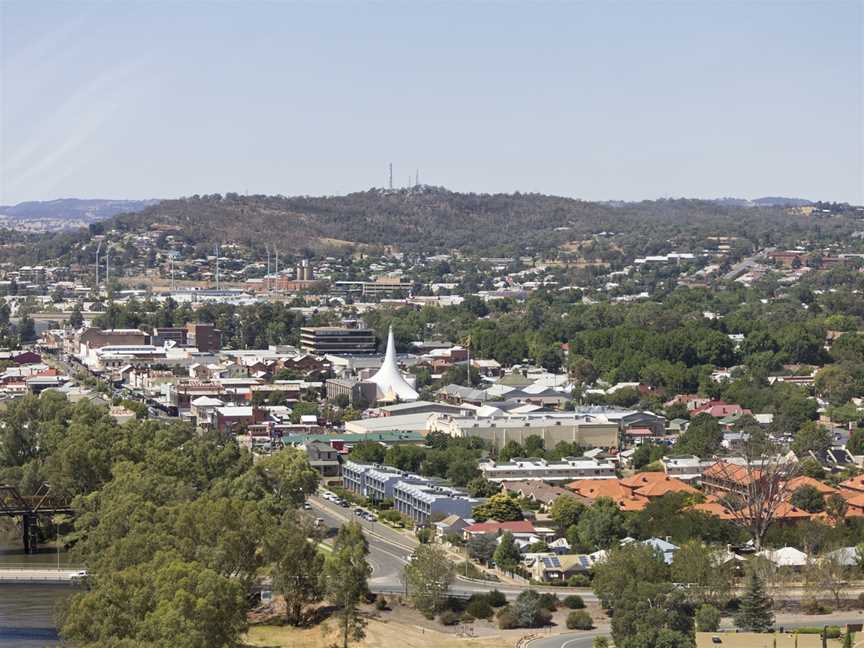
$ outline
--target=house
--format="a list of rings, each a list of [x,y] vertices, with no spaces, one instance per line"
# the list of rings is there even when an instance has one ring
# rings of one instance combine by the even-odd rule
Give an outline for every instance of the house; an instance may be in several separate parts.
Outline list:
[[[678,546],[668,541],[668,539],[664,539],[653,537],[640,542],[640,544],[652,547],[656,551],[662,556],[664,561],[667,565],[672,563],[675,553],[679,548]],[[626,538],[621,541],[622,546],[636,541],[631,538]]]
[[[464,530],[470,523],[458,515],[452,514],[434,523],[435,532],[435,536],[438,542],[444,542],[447,536],[455,535],[462,536]]]
[[[338,481],[341,474],[341,465],[338,451],[328,444],[314,441],[308,441],[301,446],[306,451],[310,466],[320,473],[325,483],[331,483],[334,481]]]
[[[660,472],[642,472],[627,478],[619,480],[621,485],[630,490],[630,497],[636,498],[641,497],[652,499],[658,498],[672,492],[681,492],[689,494],[698,494],[697,490],[684,482]]]
[[[798,569],[806,565],[808,561],[807,554],[799,550],[792,547],[786,547],[776,550],[767,549],[759,552],[755,555],[765,558],[779,567],[789,567]]]
[[[516,540],[521,540],[528,541],[533,537],[537,536],[537,530],[532,522],[527,520],[502,522],[490,521],[468,525],[463,530],[463,536],[465,540],[469,540],[474,537],[482,535],[492,535],[499,536],[506,532],[510,532]]]
[[[707,414],[715,418],[720,419],[734,415],[744,415],[742,414],[752,415],[752,411],[744,408],[737,404],[729,404],[721,400],[711,400],[691,410],[690,413],[691,420],[700,414]]]
[[[560,497],[571,497],[576,499],[582,503],[588,505],[592,501],[560,486],[549,485],[543,482],[534,480],[535,481],[506,481],[502,482],[502,486],[505,491],[515,494],[530,501],[538,502],[545,511],[554,501]]]
[[[531,568],[531,575],[534,580],[545,583],[565,581],[572,576],[578,574],[585,574],[589,572],[594,563],[593,559],[587,555],[577,554],[557,555],[551,554],[536,558]]]
[[[701,479],[703,470],[715,462],[703,462],[697,455],[689,455],[687,456],[669,456],[661,458],[660,461],[663,466],[665,474],[685,482],[696,481]]]

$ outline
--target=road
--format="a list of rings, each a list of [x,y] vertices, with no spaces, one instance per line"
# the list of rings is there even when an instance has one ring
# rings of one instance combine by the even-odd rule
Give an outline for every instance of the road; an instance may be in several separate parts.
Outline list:
[[[760,261],[765,259],[767,255],[773,252],[776,248],[772,247],[768,247],[745,259],[732,266],[731,270],[724,275],[723,279],[727,281],[733,280],[740,275],[756,266]]]
[[[402,576],[402,571],[410,556],[419,544],[416,540],[400,533],[381,523],[364,521],[353,515],[352,510],[340,507],[318,497],[309,497],[309,502],[318,517],[321,517],[329,528],[337,528],[345,522],[353,519],[362,525],[369,544],[370,551],[368,560],[372,568],[372,574],[369,580],[370,589],[377,593],[404,593],[405,588]],[[449,592],[457,596],[469,596],[476,593],[485,593],[497,588],[509,599],[514,599],[523,591],[530,588],[542,592],[549,592],[564,596],[574,593],[579,594],[585,601],[597,601],[596,597],[591,590],[583,588],[547,588],[532,586],[523,586],[492,582],[485,583],[466,579],[458,575]]]
[[[82,570],[76,569],[37,568],[0,568],[0,585],[8,583],[28,583],[65,584],[78,582],[81,578]]]

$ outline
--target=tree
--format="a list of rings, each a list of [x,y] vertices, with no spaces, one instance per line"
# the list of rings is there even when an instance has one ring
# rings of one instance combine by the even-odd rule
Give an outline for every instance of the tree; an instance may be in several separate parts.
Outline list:
[[[829,593],[834,599],[834,604],[838,609],[841,604],[841,597],[847,591],[849,586],[845,567],[837,557],[829,554],[809,563],[804,569],[805,589],[816,598],[823,593]]]
[[[543,599],[539,593],[534,590],[529,589],[520,593],[514,603],[510,606],[516,622],[516,627],[528,628],[541,627],[549,622],[551,615],[544,605]]]
[[[761,549],[765,535],[773,523],[779,510],[785,505],[791,494],[789,483],[798,473],[798,464],[780,453],[780,448],[772,441],[760,440],[756,443],[751,437],[742,448],[743,465],[734,464],[729,462],[719,462],[711,469],[714,477],[738,485],[737,490],[726,495],[724,499],[727,504],[733,524],[749,532],[757,549]]]
[[[765,591],[763,584],[755,570],[749,568],[745,585],[745,591],[742,597],[738,613],[734,620],[736,626],[744,631],[761,633],[769,631],[773,626],[774,620],[773,609],[773,602]]]
[[[825,510],[831,522],[835,527],[840,525],[845,521],[848,510],[848,505],[845,499],[839,493],[832,493],[825,501]]]
[[[842,406],[855,396],[860,387],[854,376],[846,365],[836,364],[830,364],[819,370],[814,378],[814,385],[817,392],[833,404]]]
[[[562,532],[574,525],[578,524],[580,517],[587,508],[576,497],[563,494],[556,498],[549,510],[550,516],[557,526]]]
[[[805,485],[794,491],[790,500],[791,504],[810,513],[816,513],[822,511],[825,506],[823,495],[814,486]]]
[[[697,609],[695,616],[695,620],[698,632],[717,632],[721,619],[721,612],[712,605],[704,604]]]
[[[78,329],[83,325],[84,321],[81,309],[80,304],[76,304],[73,309],[70,315],[69,320],[69,324],[73,329]]]
[[[508,531],[502,535],[493,556],[496,565],[502,569],[509,571],[513,571],[518,565],[521,559],[521,555],[515,541],[512,533]]]
[[[286,448],[254,463],[253,467],[242,480],[242,486],[237,486],[242,490],[254,491],[256,497],[267,503],[274,511],[283,512],[290,508],[297,508],[312,494],[316,491],[321,476],[309,463],[307,454],[298,448]]]
[[[860,455],[864,454],[864,428],[857,428],[850,433],[850,437],[846,447],[848,451],[854,455]]]
[[[697,540],[692,540],[683,544],[675,553],[671,567],[671,574],[674,582],[686,583],[692,586],[687,589],[687,595],[693,602],[722,606],[726,604],[730,596],[732,585],[731,575],[719,561],[716,549],[707,546]]]
[[[792,445],[792,449],[798,457],[802,457],[809,452],[817,454],[821,453],[830,448],[832,441],[830,431],[826,428],[812,421],[805,424],[796,434]]]
[[[467,484],[467,490],[472,497],[483,498],[487,498],[499,492],[502,486],[498,483],[489,481],[484,476],[479,476],[470,480]]]
[[[454,568],[443,549],[430,545],[421,545],[415,550],[409,563],[405,566],[404,574],[408,584],[408,591],[417,609],[427,616],[431,616],[444,609],[450,585],[454,577]]]
[[[245,592],[240,582],[220,575],[198,563],[184,561],[164,555],[157,560],[118,571],[100,573],[98,586],[73,597],[61,620],[61,635],[66,639],[85,646],[176,646],[180,648],[204,648],[208,646],[237,646],[247,625]]]
[[[289,533],[279,544],[280,556],[274,567],[274,587],[285,597],[287,622],[296,626],[303,622],[303,611],[305,606],[321,600],[323,593],[323,586],[321,575],[324,565],[324,561],[315,544],[308,539],[311,534],[309,529],[294,524],[289,526]]]
[[[33,320],[26,312],[21,318],[19,323],[18,330],[19,336],[22,342],[33,342],[36,338],[35,325]]]
[[[669,582],[669,570],[662,558],[651,546],[637,543],[632,543],[627,546],[611,548],[605,559],[595,564],[592,588],[604,608],[613,609],[618,601],[623,598],[627,592],[631,591],[640,583],[662,583]]]
[[[475,535],[467,541],[466,546],[469,557],[487,565],[493,557],[498,545],[495,537],[490,534]]]
[[[486,503],[476,507],[473,512],[473,516],[477,521],[494,520],[501,522],[521,520],[523,517],[521,509],[515,497],[507,492],[501,492],[490,497]]]
[[[359,642],[365,635],[365,621],[360,614],[358,604],[368,591],[367,579],[371,571],[366,559],[368,552],[368,546],[359,524],[352,521],[342,526],[337,534],[331,554],[326,558],[323,573],[325,589],[328,598],[337,608],[336,616],[341,633],[343,648],[347,648],[350,639]]]
[[[678,439],[674,448],[675,454],[685,454],[696,455],[704,459],[709,458],[720,451],[723,438],[722,428],[716,418],[705,412],[695,417],[690,423],[686,430]]]
[[[666,454],[667,448],[663,446],[650,443],[642,443],[636,449],[633,454],[632,459],[633,467],[638,470],[657,461]]]
[[[583,546],[594,548],[608,548],[619,539],[625,537],[624,524],[624,516],[612,499],[601,497],[582,513],[576,526],[579,540]]]
[[[369,463],[380,464],[384,463],[386,448],[382,445],[374,441],[361,441],[352,447],[349,454],[349,458],[353,461],[361,463]]]

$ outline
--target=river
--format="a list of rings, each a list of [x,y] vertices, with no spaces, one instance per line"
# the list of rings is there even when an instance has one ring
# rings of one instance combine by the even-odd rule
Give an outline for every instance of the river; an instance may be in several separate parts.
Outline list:
[[[71,586],[16,584],[0,584],[0,648],[42,648],[60,645],[55,623],[55,609],[60,602],[74,592],[75,588]],[[3,528],[0,532],[0,569],[4,565],[33,566],[49,568],[57,565],[58,557],[56,550],[49,547],[42,548],[36,555],[25,555],[20,541],[16,544],[12,536],[2,532]],[[66,566],[68,555],[62,551],[59,557],[61,566]]]

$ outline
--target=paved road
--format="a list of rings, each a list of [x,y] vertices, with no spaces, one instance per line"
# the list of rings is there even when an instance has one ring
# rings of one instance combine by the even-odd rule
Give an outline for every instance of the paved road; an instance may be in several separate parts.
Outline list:
[[[63,584],[77,582],[80,578],[81,569],[68,569],[24,568],[0,568],[0,584],[9,583],[32,583]]]
[[[337,528],[347,521],[353,519],[362,524],[370,546],[369,562],[373,569],[369,584],[373,591],[383,593],[404,593],[404,585],[401,571],[419,542],[382,524],[365,521],[353,515],[352,510],[337,506],[326,500],[314,496],[309,498],[309,502],[315,511],[315,515],[322,518],[328,527]],[[456,580],[450,588],[451,593],[457,596],[469,596],[475,593],[484,593],[496,588],[510,599],[515,599],[518,594],[527,589],[535,589],[541,592],[551,592],[563,597],[572,593],[577,593],[587,601],[597,601],[596,597],[591,590],[583,588],[545,588],[533,586],[523,586],[492,582],[486,583],[467,580],[457,575]]]

